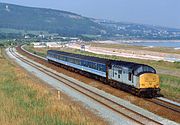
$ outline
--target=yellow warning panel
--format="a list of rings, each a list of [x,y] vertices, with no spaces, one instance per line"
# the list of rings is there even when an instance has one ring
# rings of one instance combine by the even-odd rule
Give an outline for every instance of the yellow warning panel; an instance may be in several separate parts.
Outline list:
[[[160,80],[159,75],[150,73],[147,73],[140,75],[140,88],[159,88],[160,86]]]

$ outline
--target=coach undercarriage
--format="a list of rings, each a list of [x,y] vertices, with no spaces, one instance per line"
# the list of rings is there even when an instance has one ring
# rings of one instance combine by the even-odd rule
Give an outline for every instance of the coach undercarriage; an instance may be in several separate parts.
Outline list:
[[[112,80],[109,80],[101,76],[96,75],[88,72],[84,71],[71,67],[67,65],[61,64],[51,60],[49,60],[47,61],[55,65],[74,72],[82,75],[87,77],[95,79],[111,86],[112,87],[125,91],[137,96],[141,97],[150,98],[160,96],[159,91],[160,93],[160,89],[159,88],[157,89],[150,88],[142,89],[138,89],[132,86]]]

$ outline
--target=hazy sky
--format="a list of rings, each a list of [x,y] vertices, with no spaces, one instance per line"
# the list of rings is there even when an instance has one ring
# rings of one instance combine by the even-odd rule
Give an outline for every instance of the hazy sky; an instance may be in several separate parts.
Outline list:
[[[80,14],[84,16],[97,18],[102,19],[109,19],[117,21],[126,22],[132,22],[136,23],[149,24],[165,26],[169,27],[180,28],[180,0],[0,0],[0,2],[12,3],[20,5],[23,5],[37,7],[49,8],[63,10],[74,12]]]

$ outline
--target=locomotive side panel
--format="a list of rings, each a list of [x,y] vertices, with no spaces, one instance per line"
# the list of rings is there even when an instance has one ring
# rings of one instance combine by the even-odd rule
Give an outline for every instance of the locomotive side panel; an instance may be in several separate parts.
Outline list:
[[[136,78],[135,80],[133,76],[131,72],[130,74],[130,69],[129,69],[126,67],[121,66],[117,65],[112,65],[112,67],[113,68],[109,69],[109,79],[122,83],[135,87],[136,87],[136,81],[137,83]]]

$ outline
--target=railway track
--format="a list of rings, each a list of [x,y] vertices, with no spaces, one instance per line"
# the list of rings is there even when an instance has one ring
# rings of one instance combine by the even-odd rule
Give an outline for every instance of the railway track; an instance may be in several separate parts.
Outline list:
[[[122,105],[109,98],[104,96],[81,85],[73,81],[63,77],[36,64],[32,62],[31,61],[21,57],[20,55],[16,54],[12,48],[9,48],[10,53],[17,58],[22,61],[28,64],[44,73],[50,76],[75,90],[92,99],[107,107],[117,113],[124,116],[134,122],[138,124],[162,124],[162,123],[153,119],[143,115]]]
[[[147,100],[156,104],[169,109],[175,112],[180,113],[180,106],[171,102],[163,100],[164,99],[156,98],[152,98],[154,99],[149,99]]]
[[[166,99],[156,98],[152,98],[154,99],[146,99],[146,100],[155,104],[161,106],[170,110],[174,112],[180,113],[180,105],[179,107],[180,103],[179,105],[177,104],[171,103],[173,102],[166,101]],[[42,60],[46,60],[46,58],[41,57],[37,55],[31,53],[24,49],[22,45],[21,47],[19,47],[22,51],[28,54],[37,58],[40,58]]]

